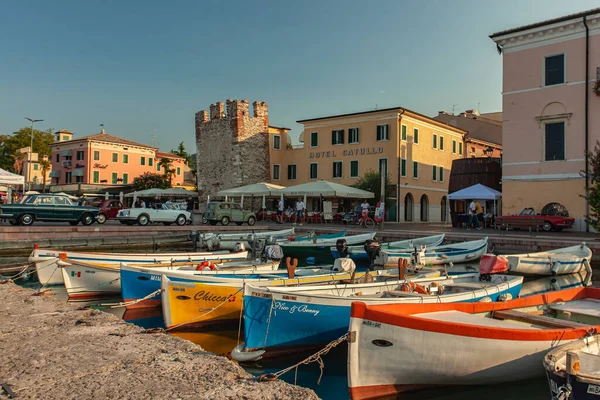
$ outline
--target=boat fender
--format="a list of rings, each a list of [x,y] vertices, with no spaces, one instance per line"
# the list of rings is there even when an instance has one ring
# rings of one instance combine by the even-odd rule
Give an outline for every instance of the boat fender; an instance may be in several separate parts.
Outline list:
[[[492,302],[492,299],[488,296],[481,298],[478,302],[486,303],[491,302]]]
[[[246,351],[245,343],[241,343],[232,350],[231,355],[232,359],[239,362],[244,362],[255,361],[260,360],[265,352],[265,350]]]
[[[401,285],[400,290],[400,291],[407,292],[414,292],[422,294],[428,294],[428,291],[421,285],[417,284],[413,282],[406,282]]]
[[[508,293],[506,293],[499,296],[498,297],[498,301],[504,302],[507,301],[512,300],[513,298],[512,294]]]
[[[414,292],[421,294],[429,294],[428,290],[426,289],[422,286],[418,284],[415,284]]]
[[[201,271],[207,268],[211,270],[216,270],[218,269],[214,263],[212,262],[205,261],[201,263],[200,262],[196,268],[197,271]]]
[[[31,263],[37,263],[49,260],[50,259],[54,257],[49,257],[31,256],[28,258],[28,262]]]
[[[56,264],[61,267],[71,266],[72,264],[62,260],[57,260]]]
[[[444,286],[436,282],[432,282],[430,286],[427,289],[428,294],[437,295],[441,295],[443,294],[445,289]]]

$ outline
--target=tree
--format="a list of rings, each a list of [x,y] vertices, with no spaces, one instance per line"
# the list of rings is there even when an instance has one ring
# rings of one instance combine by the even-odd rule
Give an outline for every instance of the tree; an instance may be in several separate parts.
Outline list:
[[[381,173],[370,170],[365,172],[363,176],[353,185],[353,187],[371,192],[375,194],[375,199],[368,199],[368,201],[372,206],[380,199],[381,187]],[[392,188],[390,185],[389,175],[387,175],[385,181],[386,190],[385,193],[385,198],[390,197],[393,193]]]
[[[51,164],[48,160],[44,159],[39,162],[39,164],[41,168],[41,172],[43,181],[42,192],[45,193],[46,183],[46,177],[47,173],[51,168]]]
[[[174,172],[175,174],[175,169],[172,168],[172,160],[167,157],[162,157],[158,163],[164,171],[163,172],[163,176],[168,180],[170,187],[171,185],[172,179]]]
[[[179,143],[178,148],[177,150],[171,150],[171,153],[176,155],[185,159],[186,166],[187,165],[191,167],[189,168],[195,168],[195,155],[191,155],[185,150],[185,146],[183,141]]]
[[[136,191],[155,188],[162,189],[167,189],[171,187],[171,185],[167,177],[161,174],[156,173],[147,172],[138,177],[134,178],[133,182],[133,186]]]
[[[18,154],[18,149],[30,146],[31,138],[31,127],[24,127],[10,135],[0,135],[0,168],[16,172],[14,169],[15,165],[14,164],[15,161],[14,156]],[[33,152],[39,153],[40,159],[43,155],[50,157],[51,155],[51,148],[48,146],[54,142],[54,136],[51,128],[46,131],[41,131],[34,129],[33,132]]]
[[[590,182],[589,193],[586,195],[581,196],[587,199],[591,212],[586,218],[586,223],[595,230],[600,232],[600,144],[597,140],[593,151],[588,153],[589,166],[589,170],[587,178]],[[581,174],[585,177],[585,172]]]

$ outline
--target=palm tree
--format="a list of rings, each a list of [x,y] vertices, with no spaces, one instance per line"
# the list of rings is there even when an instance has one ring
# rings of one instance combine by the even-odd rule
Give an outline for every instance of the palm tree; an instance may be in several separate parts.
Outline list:
[[[169,185],[172,186],[172,175],[173,175],[175,171],[172,167],[172,160],[167,157],[162,157],[159,162],[159,164],[164,171],[163,174],[169,181]]]
[[[42,177],[43,181],[42,192],[45,193],[46,183],[46,177],[47,173],[51,168],[51,164],[48,160],[44,159],[39,162],[39,164],[41,168]]]

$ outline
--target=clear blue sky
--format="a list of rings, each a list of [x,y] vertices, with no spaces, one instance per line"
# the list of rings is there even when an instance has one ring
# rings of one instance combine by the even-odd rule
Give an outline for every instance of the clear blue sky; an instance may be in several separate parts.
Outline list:
[[[302,127],[294,122],[300,119],[400,105],[431,116],[442,110],[480,108],[482,113],[501,110],[501,59],[488,36],[494,32],[596,7],[598,0],[558,0],[414,1],[314,0],[298,1],[104,0],[36,0],[18,1],[0,0],[0,133],[10,133],[26,125],[25,116],[46,120],[35,127],[72,130],[78,137],[98,132],[102,122],[109,133],[151,145],[155,129],[158,147],[166,152],[184,140],[188,150],[194,149],[194,114],[212,103],[232,98],[268,101],[271,125],[292,127],[296,136]]]

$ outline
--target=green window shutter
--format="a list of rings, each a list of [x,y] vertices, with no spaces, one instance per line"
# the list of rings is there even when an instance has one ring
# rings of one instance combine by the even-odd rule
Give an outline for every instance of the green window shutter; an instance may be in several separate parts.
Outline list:
[[[414,128],[413,131],[413,142],[416,144],[420,143],[419,142],[419,130],[416,128]]]
[[[401,159],[401,176],[404,177],[406,176],[406,161],[405,159]]]
[[[452,146],[452,153],[454,153],[455,154],[457,149],[456,148],[457,142],[454,140],[453,139]]]
[[[440,150],[444,150],[444,138],[443,136],[439,136],[440,148]]]
[[[335,144],[336,131],[332,131],[332,145]]]
[[[99,183],[99,171],[93,171],[93,183]]]
[[[462,155],[463,153],[463,143],[461,142],[459,142],[459,155]]]
[[[345,130],[341,130],[341,144],[344,144],[345,142]]]
[[[440,166],[439,169],[439,181],[442,182],[444,181],[444,170],[442,166]]]
[[[356,142],[359,143],[360,141],[359,132],[359,128],[356,128]]]
[[[436,176],[437,170],[436,166],[432,166],[432,180],[435,181],[436,181],[437,177]]]
[[[406,141],[407,139],[407,127],[404,125],[402,125],[401,128],[401,139],[402,141]]]
[[[418,162],[414,161],[413,162],[413,178],[418,178]]]

